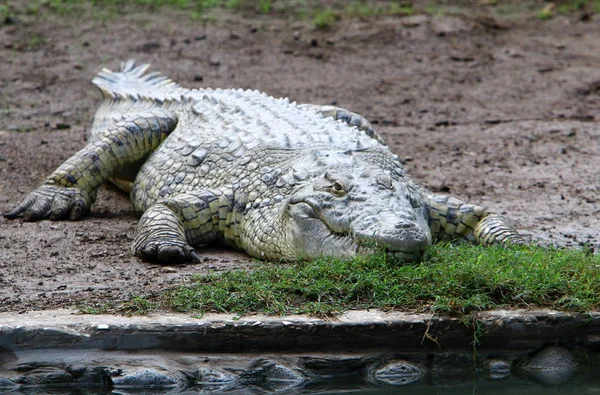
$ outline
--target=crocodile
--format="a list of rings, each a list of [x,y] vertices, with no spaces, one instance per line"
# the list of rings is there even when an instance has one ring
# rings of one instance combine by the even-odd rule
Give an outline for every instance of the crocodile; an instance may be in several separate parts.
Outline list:
[[[274,261],[312,260],[321,257],[350,258],[383,249],[406,262],[418,261],[432,241],[463,240],[482,245],[524,243],[524,238],[506,217],[491,212],[484,207],[444,195],[434,194],[411,180],[401,162],[364,117],[343,108],[291,102],[286,98],[275,98],[255,90],[227,89],[186,89],[157,72],[147,73],[148,65],[129,60],[116,72],[104,68],[92,81],[104,96],[89,131],[87,145],[64,162],[35,190],[11,211],[3,215],[9,219],[21,217],[26,221],[80,219],[90,210],[100,184],[108,179],[129,193],[133,207],[141,214],[131,252],[144,260],[162,263],[198,262],[201,258],[195,248],[216,243],[244,250],[252,257]]]

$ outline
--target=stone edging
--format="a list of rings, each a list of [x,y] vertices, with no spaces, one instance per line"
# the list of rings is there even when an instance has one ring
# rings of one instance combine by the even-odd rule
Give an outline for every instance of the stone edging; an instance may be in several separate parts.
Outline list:
[[[330,320],[301,316],[278,317],[253,315],[236,319],[231,315],[206,315],[200,319],[171,314],[136,317],[100,315],[78,315],[68,309],[25,313],[0,313],[0,388],[45,385],[67,385],[113,387],[159,387],[183,389],[200,385],[217,385],[232,388],[261,385],[294,386],[331,376],[354,374],[363,375],[368,381],[392,385],[417,382],[426,377],[440,377],[479,370],[491,378],[502,378],[518,372],[527,372],[539,380],[553,384],[568,380],[583,366],[600,366],[600,313],[572,314],[547,310],[533,311],[494,311],[477,313],[467,322],[454,318],[380,311],[351,311]]]

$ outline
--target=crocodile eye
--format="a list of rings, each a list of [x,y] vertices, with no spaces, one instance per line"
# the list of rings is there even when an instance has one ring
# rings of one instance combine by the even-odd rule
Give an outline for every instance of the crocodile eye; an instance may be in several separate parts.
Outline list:
[[[342,183],[336,180],[331,188],[331,193],[336,196],[343,196],[347,193],[346,189]]]

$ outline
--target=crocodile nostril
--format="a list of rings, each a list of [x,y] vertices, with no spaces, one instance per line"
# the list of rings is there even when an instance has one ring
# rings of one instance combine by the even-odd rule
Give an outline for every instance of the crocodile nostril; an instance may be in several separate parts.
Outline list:
[[[396,229],[409,229],[414,227],[415,226],[413,223],[407,222],[397,222],[395,226]]]

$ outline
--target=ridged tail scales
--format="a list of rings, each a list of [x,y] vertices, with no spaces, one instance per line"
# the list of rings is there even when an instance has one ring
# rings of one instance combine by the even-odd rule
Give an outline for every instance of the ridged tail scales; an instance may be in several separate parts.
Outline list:
[[[171,99],[180,97],[190,91],[181,87],[173,81],[157,72],[145,74],[150,64],[137,65],[135,60],[131,59],[121,64],[121,71],[115,72],[105,68],[100,72],[97,75],[92,81],[100,90],[104,97],[110,99],[117,99],[121,97],[143,97],[161,100]]]
[[[477,223],[473,232],[473,237],[478,244],[485,246],[497,244],[526,244],[527,242],[526,238],[518,232],[512,223],[505,216],[490,213]]]
[[[425,197],[429,225],[433,240],[445,241],[465,239],[483,246],[488,246],[498,244],[523,244],[527,243],[526,239],[519,233],[511,222],[504,216],[491,213],[484,207],[465,203],[457,199],[443,195],[430,195]]]
[[[90,142],[81,150],[68,159],[45,180],[44,184],[30,194],[14,209],[5,215],[8,219],[23,216],[25,220],[32,221],[48,218],[55,220],[66,219],[79,219],[87,212],[94,201],[99,185],[125,167],[138,161],[152,152],[177,125],[178,119],[175,115],[166,109],[156,109],[132,115],[101,132],[95,141]]]

